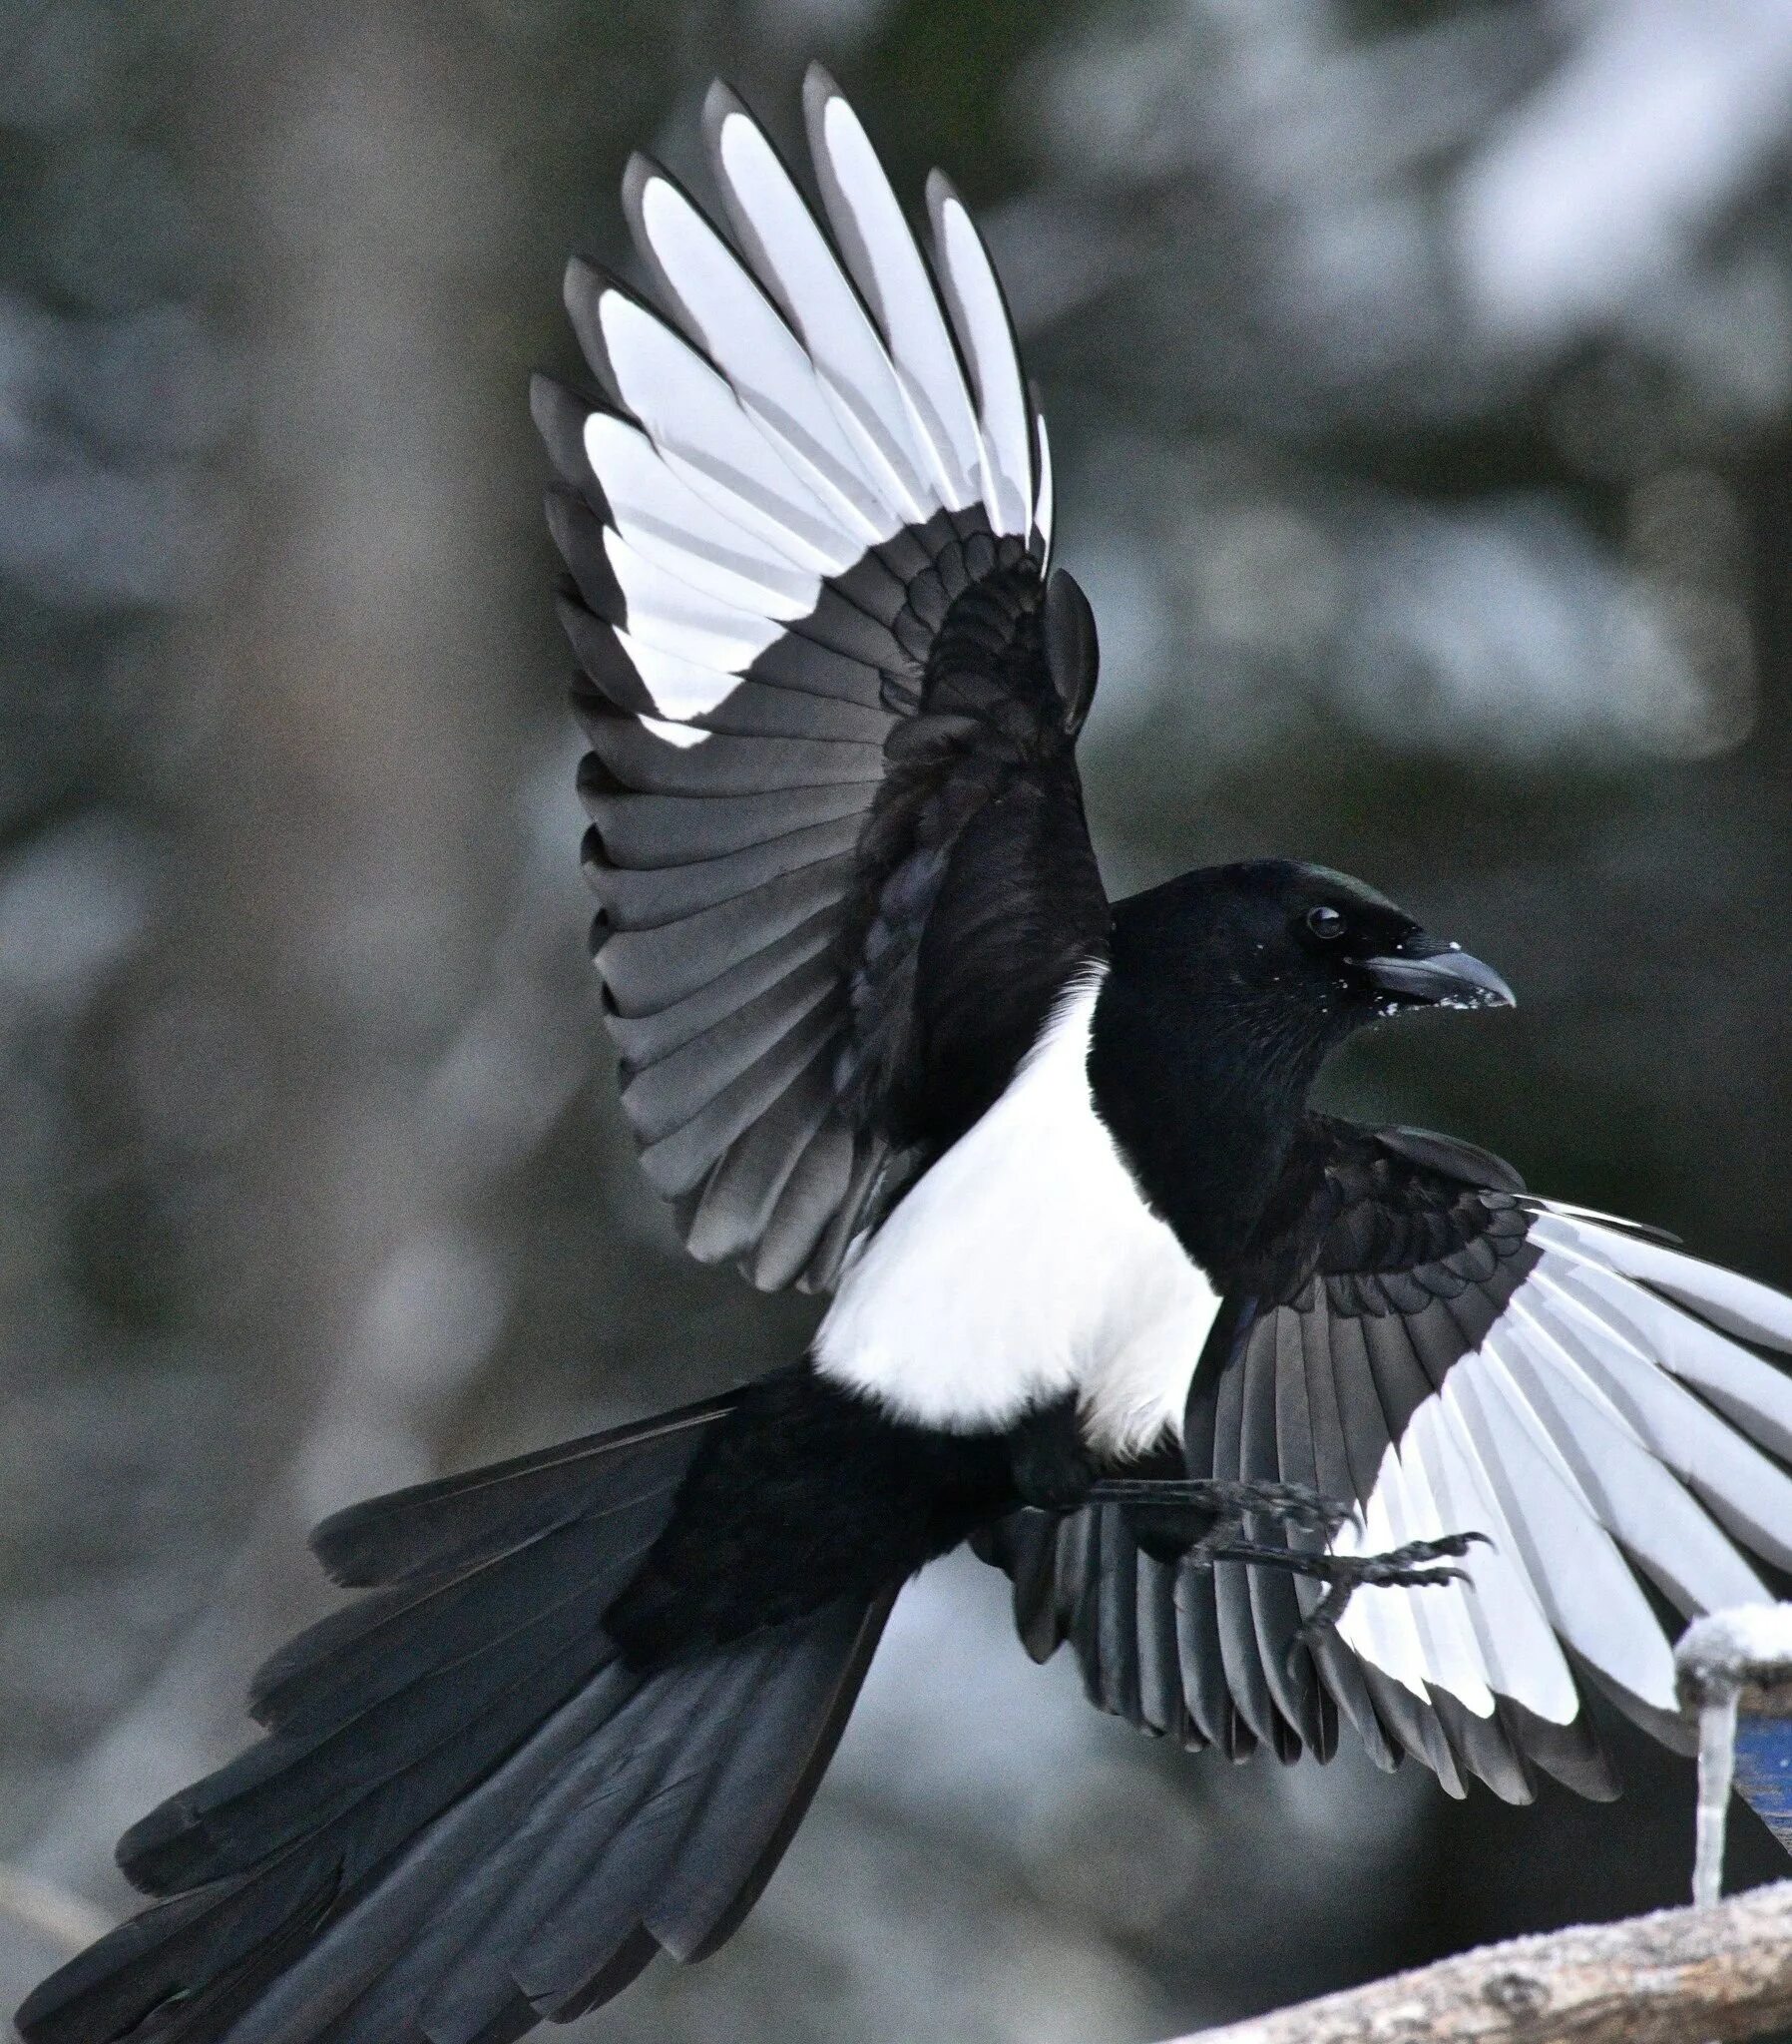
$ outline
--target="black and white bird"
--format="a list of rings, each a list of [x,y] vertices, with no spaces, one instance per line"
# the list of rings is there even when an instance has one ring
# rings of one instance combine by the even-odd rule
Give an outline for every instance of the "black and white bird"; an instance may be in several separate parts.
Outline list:
[[[1384,1767],[1404,1758],[1524,1801],[1541,1772],[1594,1797],[1615,1791],[1582,1706],[1588,1685],[1666,1739],[1676,1736],[1665,1617],[1765,1599],[1761,1566],[1792,1568],[1792,1301],[1626,1224],[1531,1196],[1505,1163],[1452,1138],[1325,1118],[1306,1099],[1327,1053],[1378,1016],[1510,1003],[1500,975],[1354,879],[1279,860],[1205,869],[1111,905],[1087,833],[1074,752],[1098,673],[1089,605],[1052,556],[1051,455],[984,243],[949,185],[931,183],[924,253],[847,102],[819,71],[805,92],[817,211],[737,99],[717,87],[705,120],[720,213],[639,158],[623,188],[653,301],[575,262],[567,302],[604,397],[537,384],[579,681],[603,1002],[644,1167],[696,1257],[832,1295],[806,1359],[706,1403],[352,1508],[314,1536],[330,1574],[369,1593],[273,1657],[250,1698],[266,1741],[145,1817],[121,1842],[125,1872],[161,1900],[40,1986],[18,2018],[29,2044],[492,2044],[604,2002],[660,1951],[695,1960],[729,1936],[777,1862],[830,1756],[895,1595],[925,1562],[966,1541],[1012,1576],[1018,1632],[1038,1659],[1069,1642],[1098,1706],[1192,1749],[1329,1757],[1345,1723]]]

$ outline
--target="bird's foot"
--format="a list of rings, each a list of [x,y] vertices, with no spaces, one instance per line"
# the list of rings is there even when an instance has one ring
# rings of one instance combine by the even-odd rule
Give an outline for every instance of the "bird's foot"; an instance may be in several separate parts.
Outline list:
[[[1455,1566],[1485,1534],[1474,1532],[1412,1542],[1380,1553],[1346,1555],[1248,1538],[1247,1518],[1329,1541],[1347,1524],[1361,1524],[1359,1508],[1303,1485],[1218,1479],[1103,1478],[1090,1487],[1085,1502],[1121,1506],[1138,1545],[1164,1559],[1185,1559],[1203,1567],[1222,1560],[1276,1569],[1325,1584],[1325,1594],[1300,1630],[1303,1642],[1336,1627],[1356,1589],[1376,1586],[1424,1588],[1466,1579],[1465,1571]]]
[[[1376,1554],[1349,1555],[1311,1553],[1244,1540],[1218,1543],[1200,1555],[1200,1559],[1240,1561],[1255,1566],[1275,1567],[1327,1585],[1322,1599],[1300,1628],[1299,1639],[1307,1644],[1338,1625],[1355,1590],[1366,1587],[1427,1588],[1469,1579],[1464,1569],[1449,1565],[1464,1558],[1473,1543],[1488,1543],[1488,1535],[1475,1531],[1413,1542]]]

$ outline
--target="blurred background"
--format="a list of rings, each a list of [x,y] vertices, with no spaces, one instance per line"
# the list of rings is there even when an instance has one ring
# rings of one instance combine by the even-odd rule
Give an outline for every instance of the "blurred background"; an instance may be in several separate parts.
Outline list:
[[[248,1669],[329,1600],[301,1532],[349,1498],[702,1393],[796,1353],[815,1308],[685,1265],[628,1155],[586,962],[572,738],[524,384],[533,366],[577,375],[558,279],[572,248],[627,265],[615,188],[633,145],[699,180],[698,98],[719,70],[794,144],[802,62],[831,64],[910,195],[937,161],[980,208],[1050,411],[1060,470],[1060,556],[1088,584],[1105,639],[1104,685],[1084,747],[1095,825],[1117,891],[1197,861],[1274,849],[1355,869],[1501,964],[1523,996],[1517,1015],[1409,1026],[1363,1045],[1331,1083],[1345,1108],[1462,1133],[1514,1156],[1540,1188],[1667,1224],[1702,1252],[1792,1284],[1792,8],[1757,0],[0,0],[0,1987],[7,2000],[126,1901],[109,1850],[126,1821],[240,1744]],[[1138,2044],[1504,1933],[1677,1900],[1689,1879],[1691,1771],[1613,1727],[1629,1792],[1618,1806],[1451,1804],[1428,1777],[1167,1754],[1086,1708],[1068,1665],[1034,1670],[1007,1635],[1002,1584],[971,1562],[937,1568],[906,1599],[816,1810],[748,1929],[705,1968],[660,1967],[584,2035],[818,2044]],[[1765,1832],[1737,1812],[1732,1877],[1775,1870]]]

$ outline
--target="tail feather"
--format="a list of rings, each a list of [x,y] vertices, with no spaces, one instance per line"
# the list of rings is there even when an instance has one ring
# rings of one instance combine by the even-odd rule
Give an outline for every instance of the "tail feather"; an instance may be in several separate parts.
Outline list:
[[[649,1485],[680,1475],[702,1430],[736,1406],[740,1393],[728,1392],[675,1410],[352,1505],[324,1520],[311,1535],[311,1547],[333,1580],[349,1588],[392,1584],[497,1553],[530,1536],[534,1507],[548,1512],[543,1531],[557,1510],[610,1508],[626,1497],[625,1478],[638,1472]],[[601,1471],[603,1498],[594,1502],[590,1487]]]
[[[747,1706],[759,1657],[739,1656],[733,1668],[696,1664],[680,1672],[675,1693],[645,1697],[614,1733],[622,1764],[569,1769],[550,1795],[547,1817],[490,1868],[479,1868],[439,1910],[440,1953],[407,1954],[359,2009],[354,2035],[377,2037],[395,2009],[417,2002],[428,2034],[476,2036],[520,2002],[539,2014],[553,2012],[580,1992],[643,1925],[643,1906],[678,1843],[702,1780],[690,1757],[725,1734],[726,1716]]]
[[[322,1927],[339,1892],[333,1869],[306,1856],[302,1865],[289,1854],[256,1874],[208,1887],[152,1907],[114,1930],[42,1983],[21,2007],[14,2020],[22,2035],[51,2044],[94,2044],[111,2039],[151,2040],[224,2037],[233,2013]]]
[[[122,1866],[135,1883],[155,1893],[171,1893],[241,1871],[288,1843],[351,1825],[357,1837],[404,1836],[504,1754],[615,1656],[599,1620],[652,1541],[638,1529],[617,1567],[581,1572],[580,1542],[527,1554],[526,1589],[535,1588],[544,1608],[486,1640],[470,1627],[491,1621],[479,1608],[448,1613],[449,1642],[420,1675],[305,1737],[279,1730],[206,1781],[170,1799],[129,1831],[119,1846]],[[441,1614],[424,1605],[418,1620],[432,1626]]]
[[[328,1639],[300,1641],[306,1652],[257,1694],[257,1720],[295,1751],[324,1742],[364,1716],[452,1670],[459,1685],[478,1672],[469,1663],[501,1654],[544,1656],[548,1637],[576,1638],[589,1600],[621,1577],[651,1541],[657,1515],[624,1544],[629,1528],[563,1528],[534,1544],[526,1562],[513,1554],[500,1563],[481,1563],[474,1573],[437,1580],[421,1592],[377,1593],[365,1601],[385,1608]],[[565,1587],[536,1606],[523,1602],[523,1590],[551,1584]],[[467,1641],[480,1643],[469,1656]],[[341,1616],[362,1617],[357,1608]]]
[[[544,2018],[566,2019],[626,1983],[662,1942],[652,1922],[656,1892],[696,1850],[692,1821],[735,1772],[730,1736],[743,1717],[773,1722],[780,1742],[805,1751],[831,1742],[858,1686],[838,1679],[866,1631],[874,1638],[884,1616],[838,1607],[648,1678],[622,1705],[588,1694],[576,1700],[496,1777],[430,1827],[376,1882],[362,1903],[342,1913],[228,2032],[171,2030],[170,2044],[228,2037],[228,2044],[482,2044],[487,2038],[514,2037]],[[781,1782],[764,1784],[739,1806],[755,1833],[743,1848],[755,1862],[784,1815]],[[767,1679],[781,1662],[801,1675],[788,1686]]]
[[[666,1523],[678,1482],[724,1400],[358,1507],[320,1528],[316,1547],[341,1579],[384,1588],[280,1651],[253,1691],[268,1739],[148,1816],[120,1846],[131,1877],[173,1897],[121,1927],[43,1984],[18,2013],[29,2044],[502,2044],[545,2016],[567,2016],[620,1990],[661,1947],[684,1959],[706,1955],[737,1925],[777,1861],[837,1741],[893,1597],[845,1597],[806,1616],[645,1674],[623,1662],[599,1621]]]
[[[172,2024],[161,2044],[313,2044],[376,2035],[383,2044],[406,2032],[397,2022],[370,2033],[348,2019],[355,2003],[412,1946],[437,1909],[451,1904],[456,1884],[492,1861],[503,1868],[505,1844],[558,1775],[588,1744],[602,1741],[641,1681],[613,1666],[551,1718],[520,1750],[364,1880],[346,1891],[311,1942],[260,1978],[256,1995],[227,2028]]]
[[[788,1723],[755,1709],[733,1766],[718,1782],[648,1923],[661,1947],[679,1960],[692,1964],[710,1955],[733,1934],[758,1899],[784,1853],[834,1754],[896,1597],[893,1588],[864,1610],[836,1665],[824,1671],[829,1685],[812,1700],[812,1736],[791,1740]]]
[[[465,1651],[469,1638],[487,1643],[545,1614],[561,1578],[577,1583],[580,1568],[624,1574],[638,1551],[630,1533],[657,1534],[702,1428],[734,1407],[738,1394],[731,1393],[674,1412],[349,1507],[318,1526],[311,1544],[337,1582],[378,1592],[330,1616],[275,1652],[250,1681],[250,1714],[272,1732],[317,1736]],[[544,1544],[578,1528],[586,1554]],[[527,1546],[536,1549],[527,1565],[514,1559]]]

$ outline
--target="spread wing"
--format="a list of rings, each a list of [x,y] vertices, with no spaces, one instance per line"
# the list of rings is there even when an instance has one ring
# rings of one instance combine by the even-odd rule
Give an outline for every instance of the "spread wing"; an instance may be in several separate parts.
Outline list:
[[[1792,1300],[1622,1224],[1529,1197],[1510,1168],[1470,1147],[1404,1130],[1373,1133],[1314,1118],[1258,1236],[1262,1249],[1218,1320],[1190,1392],[1183,1453],[1190,1473],[1297,1481],[1358,1503],[1362,1521],[1336,1537],[1337,1552],[1376,1552],[1454,1532],[1481,1532],[1460,1586],[1362,1589],[1311,1651],[1295,1637],[1321,1592],[1278,1573],[1223,1563],[1208,1571],[1165,1565],[1135,1551],[1115,1507],[1080,1514],[1061,1528],[1011,1519],[993,1556],[1016,1573],[1017,1616],[1036,1653],[1072,1637],[1097,1702],[1141,1723],[1238,1754],[1261,1742],[1289,1760],[1308,1748],[1329,1756],[1340,1712],[1385,1766],[1411,1753],[1456,1792],[1473,1773],[1510,1800],[1529,1799],[1537,1768],[1591,1795],[1616,1792],[1583,1715],[1580,1683],[1591,1682],[1657,1737],[1680,1744],[1669,1637],[1662,1618],[1769,1599],[1756,1564],[1792,1568]]]
[[[859,123],[823,73],[812,72],[804,96],[824,217],[818,220],[754,121],[724,88],[711,92],[705,119],[725,232],[659,168],[637,158],[624,183],[628,215],[657,305],[582,262],[568,272],[568,308],[607,399],[594,404],[538,378],[535,412],[560,476],[549,519],[570,574],[562,612],[581,670],[575,697],[593,747],[582,773],[606,1015],[623,1061],[623,1101],[647,1171],[701,1260],[736,1260],[760,1286],[829,1283],[847,1247],[912,1172],[962,1132],[1002,1089],[1070,972],[1103,945],[1108,915],[1085,824],[1072,749],[1095,683],[1094,625],[1076,585],[1046,572],[1052,513],[1050,458],[994,272],[964,206],[939,179],[931,184],[932,257],[917,245]]]

